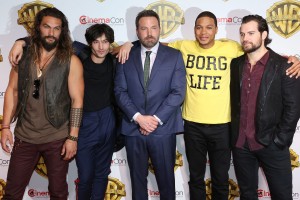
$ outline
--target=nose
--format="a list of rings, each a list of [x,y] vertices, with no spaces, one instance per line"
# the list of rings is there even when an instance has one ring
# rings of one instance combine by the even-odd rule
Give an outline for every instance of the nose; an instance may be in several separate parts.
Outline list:
[[[149,36],[152,36],[152,32],[150,28],[147,32],[148,37]]]
[[[98,49],[103,49],[103,45],[100,41],[98,47],[100,48]]]
[[[51,29],[50,27],[48,34],[49,36],[53,36],[54,34],[54,29]]]

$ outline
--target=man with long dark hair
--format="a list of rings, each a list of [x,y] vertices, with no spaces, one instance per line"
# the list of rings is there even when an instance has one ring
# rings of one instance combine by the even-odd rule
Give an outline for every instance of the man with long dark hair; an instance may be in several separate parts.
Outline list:
[[[40,156],[43,156],[47,169],[47,174],[49,182],[49,191],[51,199],[57,199],[66,200],[68,197],[68,188],[66,180],[68,169],[69,160],[76,155],[77,147],[77,143],[79,127],[81,123],[84,85],[83,80],[83,70],[81,62],[77,57],[73,55],[72,45],[68,25],[68,21],[62,12],[55,8],[45,8],[37,14],[31,36],[31,43],[28,48],[17,67],[11,69],[9,83],[5,95],[2,127],[1,144],[4,151],[11,154],[11,158],[7,178],[7,182],[4,199],[22,199],[26,187]],[[15,138],[13,142],[13,136],[10,130],[10,122],[17,119],[17,123],[14,132]]]

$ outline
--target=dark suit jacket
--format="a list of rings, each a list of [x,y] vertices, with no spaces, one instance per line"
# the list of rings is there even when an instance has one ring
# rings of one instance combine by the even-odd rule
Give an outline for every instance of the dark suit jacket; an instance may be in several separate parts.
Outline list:
[[[290,78],[286,75],[286,69],[290,66],[285,58],[277,54],[271,50],[269,50],[270,53],[269,58],[264,71],[259,90],[256,106],[256,113],[255,117],[256,139],[261,145],[268,146],[273,141],[278,146],[282,148],[291,146],[294,134],[300,115],[300,79]],[[231,81],[230,85],[231,99],[231,124],[232,128],[231,135],[231,144],[235,146],[238,138],[239,132],[241,97],[241,89],[243,69],[244,67],[246,55],[244,55],[232,60],[231,65]]]
[[[178,50],[159,44],[159,46],[155,61],[152,68],[150,78],[148,83],[147,96],[146,95],[143,79],[143,68],[141,58],[141,48],[139,45],[131,50],[129,58],[125,64],[118,64],[115,80],[115,96],[118,104],[125,114],[122,123],[122,134],[130,136],[135,136],[140,134],[139,127],[132,119],[135,113],[139,112],[143,115],[156,115],[164,124],[156,129],[152,134],[166,134],[182,132],[183,130],[183,124],[180,107],[185,97],[186,85],[185,68],[182,56]]]

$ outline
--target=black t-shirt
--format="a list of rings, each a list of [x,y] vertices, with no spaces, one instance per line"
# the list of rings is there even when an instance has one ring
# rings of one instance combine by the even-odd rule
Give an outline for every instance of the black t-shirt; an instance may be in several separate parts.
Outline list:
[[[112,104],[113,86],[113,63],[111,58],[107,56],[103,62],[104,63],[98,64],[93,62],[90,56],[83,62],[84,70],[84,81],[85,85],[84,98],[84,105],[83,109],[87,112],[92,112],[97,111],[106,107]]]

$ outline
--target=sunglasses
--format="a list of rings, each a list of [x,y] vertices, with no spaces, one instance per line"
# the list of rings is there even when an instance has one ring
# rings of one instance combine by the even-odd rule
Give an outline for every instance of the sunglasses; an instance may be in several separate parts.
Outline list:
[[[34,80],[34,84],[35,90],[33,92],[32,96],[34,97],[32,98],[39,99],[39,93],[40,83],[40,79],[36,79]]]

